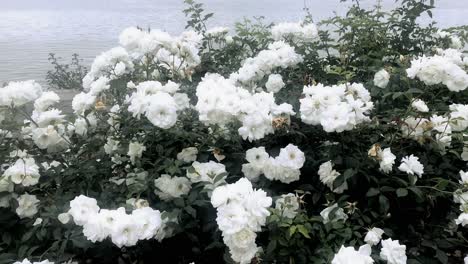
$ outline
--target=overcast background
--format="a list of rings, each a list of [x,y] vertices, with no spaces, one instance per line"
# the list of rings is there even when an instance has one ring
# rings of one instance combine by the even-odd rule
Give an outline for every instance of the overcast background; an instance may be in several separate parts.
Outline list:
[[[78,53],[88,63],[101,52],[117,45],[118,36],[121,30],[129,26],[136,26],[158,28],[177,34],[184,30],[185,20],[182,10],[184,7],[183,0],[0,0],[0,84],[7,81],[34,79],[42,81],[50,66],[47,60],[48,53],[52,52],[69,59],[72,53]],[[209,12],[214,12],[215,16],[209,25],[224,26],[231,26],[243,17],[264,16],[270,21],[299,21],[304,15],[304,3],[308,6],[315,19],[318,20],[332,16],[334,11],[342,14],[348,5],[335,0],[200,0]],[[468,0],[436,0],[436,8],[432,14],[441,27],[445,27],[468,24]],[[395,0],[383,0],[385,10],[396,6]],[[377,0],[360,0],[364,6],[374,6]],[[428,18],[421,23],[427,23]]]

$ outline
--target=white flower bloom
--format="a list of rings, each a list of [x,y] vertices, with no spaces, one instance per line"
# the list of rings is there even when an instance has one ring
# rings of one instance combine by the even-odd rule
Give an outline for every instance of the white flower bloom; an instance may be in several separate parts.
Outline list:
[[[87,130],[88,126],[87,122],[85,118],[77,118],[74,123],[73,125],[74,127],[74,131],[77,135],[84,136],[87,134]]]
[[[89,240],[94,243],[96,242],[100,242],[107,238],[109,234],[108,233],[105,227],[105,225],[103,221],[106,220],[99,214],[97,214],[87,219],[83,226],[83,235]]]
[[[9,82],[7,86],[0,88],[0,106],[11,107],[18,107],[24,105],[37,99],[41,96],[42,92],[42,88],[39,84],[32,80],[27,81],[15,82]]]
[[[453,130],[456,131],[464,131],[467,127],[468,129],[468,104],[465,105],[461,104],[453,104],[449,106],[449,107],[451,111],[450,116],[451,121],[450,125]]]
[[[33,158],[25,158],[23,159],[18,159],[15,164],[10,167],[4,172],[3,176],[10,178],[11,181],[16,184],[21,184],[25,187],[35,185],[38,183],[40,177],[39,170],[39,166],[37,166]]]
[[[185,177],[172,177],[166,174],[163,174],[158,178],[154,180],[154,184],[157,189],[154,193],[159,196],[163,200],[168,200],[180,197],[188,194],[191,188],[191,182]]]
[[[220,178],[220,182],[224,182],[225,177],[226,178],[227,174],[225,167],[223,164],[210,161],[205,163],[201,163],[196,161],[191,164],[194,170],[193,172],[187,171],[187,177],[194,183],[201,182],[205,182],[213,184],[217,184],[214,181],[216,177],[222,174],[226,174],[226,175]]]
[[[266,224],[266,219],[270,213],[267,208],[271,206],[272,200],[263,190],[254,190],[251,183],[247,179],[243,178],[234,183],[221,186],[214,189],[211,199],[212,204],[217,210],[217,216],[216,220],[219,228],[222,232],[224,242],[230,250],[231,256],[236,262],[248,264],[255,255],[257,251],[257,247],[255,243],[256,236],[255,232],[261,231],[261,227]]]
[[[263,170],[249,163],[242,165],[242,171],[245,177],[252,182],[256,182],[261,174],[263,173]]]
[[[183,161],[187,163],[196,161],[198,153],[198,149],[195,147],[190,147],[182,149],[182,151],[177,154],[177,159]]]
[[[384,173],[388,173],[392,171],[393,166],[395,162],[396,156],[392,153],[390,148],[384,148],[379,154],[379,160],[380,170],[384,172]]]
[[[461,179],[459,182],[461,184],[468,184],[468,171],[465,172],[461,170],[459,172]]]
[[[43,221],[43,219],[39,217],[40,218],[36,218],[35,223],[34,221],[33,226],[35,226],[40,225]]]
[[[119,149],[119,145],[120,141],[115,140],[108,136],[106,144],[104,146],[104,150],[106,154],[110,155],[112,154]]]
[[[419,142],[423,142],[425,137],[430,137],[431,133],[431,127],[430,122],[429,120],[425,118],[421,118],[407,117],[404,121],[403,126],[402,124],[401,129],[403,136],[404,137],[411,138]]]
[[[129,150],[127,154],[129,156],[132,163],[133,164],[134,164],[137,158],[141,158],[142,157],[142,153],[146,150],[146,147],[142,144],[138,142],[130,142],[129,146]]]
[[[55,104],[59,102],[60,100],[59,96],[54,92],[50,91],[49,91],[42,93],[42,94],[39,98],[35,100],[34,105],[35,110],[41,112],[45,111],[50,107]]]
[[[70,209],[68,212],[73,218],[75,224],[82,226],[87,222],[89,218],[95,217],[98,213],[100,208],[97,204],[96,199],[91,198],[81,195],[74,198],[70,203]]]
[[[279,156],[276,158],[281,165],[287,167],[294,169],[301,169],[304,164],[305,160],[305,156],[304,154],[298,147],[291,144],[288,144],[286,147],[281,149],[280,152]]]
[[[252,148],[246,151],[246,160],[254,167],[260,169],[262,169],[269,158],[269,154],[266,152],[265,147],[259,147],[257,148]]]
[[[315,24],[306,24],[301,22],[297,23],[285,22],[287,23],[280,23],[272,27],[271,31],[272,35],[275,40],[289,40],[297,44],[304,44],[310,42],[316,41],[319,39],[318,32],[317,28]]]
[[[140,234],[139,230],[140,226],[136,220],[129,215],[124,214],[117,219],[114,224],[110,235],[113,243],[120,248],[120,247],[125,246],[134,246],[138,242]]]
[[[303,90],[304,98],[300,99],[300,108],[301,118],[304,123],[312,125],[321,125],[326,132],[341,132],[354,129],[359,124],[370,121],[368,115],[374,106],[369,93],[363,85],[358,83],[350,83],[337,85],[327,86],[320,84],[309,86],[305,86]]]
[[[96,80],[90,84],[90,88],[89,93],[94,96],[96,96],[103,92],[104,91],[109,89],[110,87],[109,83],[110,79],[104,76],[103,76],[101,77],[100,77]]]
[[[59,221],[63,224],[67,224],[71,219],[71,215],[68,213],[62,213],[57,216],[57,217]]]
[[[461,225],[460,224],[463,226],[468,225],[468,213],[461,213],[457,219],[455,221],[457,225]]]
[[[154,125],[163,129],[167,129],[171,127],[176,123],[177,119],[177,105],[173,97],[167,93],[163,92],[157,92],[156,94],[152,95],[148,98],[149,104],[146,111],[146,116],[150,122]]]
[[[263,77],[271,73],[276,68],[280,67],[285,68],[294,66],[303,61],[303,57],[295,52],[294,48],[282,41],[277,41],[268,45],[268,49],[260,51],[256,57],[246,59],[242,67],[235,73],[231,74],[230,79],[237,83],[248,84],[254,81],[263,79]]]
[[[465,90],[468,86],[468,75],[457,63],[457,61],[461,61],[461,53],[457,52],[456,55],[447,50],[440,52],[442,54],[429,57],[423,56],[411,61],[411,67],[406,70],[409,78],[417,78],[422,81],[427,85],[444,84],[450,91],[459,92]]]
[[[374,76],[374,80],[373,81],[374,85],[380,88],[384,88],[388,85],[390,78],[390,74],[384,69],[379,70]]]
[[[123,62],[119,62],[115,65],[114,72],[116,76],[120,76],[124,74],[126,70],[126,64]]]
[[[284,183],[288,183],[299,180],[300,178],[300,171],[297,169],[291,169],[293,168],[283,166],[277,159],[273,158],[269,158],[269,159],[266,163],[263,169],[263,172],[266,178],[270,180],[278,180]]]
[[[54,262],[50,262],[49,260],[45,260],[38,262],[32,262],[25,258],[25,259],[22,260],[24,261],[17,261],[12,264],[54,264]],[[64,262],[64,264],[76,264],[74,262],[72,263],[67,262],[67,263]]]
[[[370,245],[373,246],[378,244],[382,238],[382,236],[384,233],[384,231],[382,229],[374,227],[374,228],[368,230],[368,231],[364,239],[365,242]]]
[[[333,192],[338,193],[342,193],[349,188],[346,181],[343,182],[343,184],[336,188],[333,187],[335,179],[342,174],[333,169],[333,165],[331,161],[329,161],[320,165],[318,173],[320,177],[320,181],[325,185],[329,187]]]
[[[257,114],[253,115],[248,115],[243,118],[242,122],[242,126],[238,130],[239,135],[241,135],[243,139],[251,141],[261,139],[267,135],[273,133],[273,129],[271,125],[272,119],[271,115],[263,114]]]
[[[372,251],[369,245],[364,245],[360,247],[358,251],[355,250],[354,247],[347,247],[341,246],[340,250],[335,255],[331,263],[332,264],[370,264],[374,263],[374,261],[370,256]]]
[[[18,207],[16,210],[16,212],[20,218],[29,218],[36,214],[38,211],[37,206],[39,202],[35,195],[25,194],[23,194],[17,198],[18,203]]]
[[[90,93],[86,93],[82,92],[82,93],[75,95],[72,101],[72,108],[76,114],[82,115],[87,110],[91,109],[95,104],[96,100],[96,96],[95,96]]]
[[[268,80],[265,85],[265,88],[266,86],[268,92],[278,93],[285,85],[283,81],[282,76],[278,74],[271,74],[270,76],[269,74]]]
[[[425,102],[424,101],[420,99],[415,99],[411,104],[412,107],[416,110],[424,113],[429,111],[429,109]]]
[[[320,214],[323,219],[323,223],[326,224],[330,222],[334,222],[342,220],[345,221],[349,218],[348,217],[345,213],[343,209],[338,207],[338,204],[334,204],[322,210]],[[337,208],[332,218],[330,218],[330,212],[335,209],[336,208]]]
[[[407,260],[406,251],[406,246],[404,245],[400,245],[398,240],[393,240],[389,238],[390,239],[382,240],[382,247],[380,255],[381,258],[387,261],[388,264],[406,264]]]
[[[133,210],[131,217],[135,219],[140,226],[139,229],[139,240],[148,240],[152,238],[156,235],[157,230],[161,227],[162,221],[160,212],[149,207],[145,207]]]
[[[410,175],[415,175],[415,174],[421,177],[424,172],[424,166],[419,162],[419,158],[414,156],[415,155],[411,155],[409,156],[403,157],[401,161],[402,162],[398,169],[403,172],[405,172]]]
[[[294,218],[297,214],[299,210],[299,199],[295,194],[289,193],[290,194],[286,194],[279,196],[281,197],[277,199],[275,203],[275,208],[281,211],[282,212],[282,216],[289,218]]]
[[[187,94],[183,93],[175,93],[173,96],[174,101],[176,104],[177,110],[180,111],[191,107],[190,103],[190,99]]]
[[[3,176],[1,177],[0,178],[0,192],[13,192],[14,190],[14,183],[7,177]]]

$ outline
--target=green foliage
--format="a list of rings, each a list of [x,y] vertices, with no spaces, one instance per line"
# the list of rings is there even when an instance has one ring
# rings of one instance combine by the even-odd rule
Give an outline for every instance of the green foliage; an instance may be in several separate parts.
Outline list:
[[[211,13],[204,14],[203,4],[195,2],[194,0],[184,0],[184,2],[187,6],[183,11],[183,12],[188,19],[187,24],[185,28],[188,29],[190,28],[195,30],[195,31],[203,33],[207,31],[206,22],[215,14]]]
[[[448,48],[448,40],[434,37],[438,29],[434,23],[424,26],[416,22],[419,17],[432,15],[433,1],[402,0],[396,9],[386,12],[377,7],[371,10],[362,9],[356,0],[346,14],[321,21],[318,41],[304,45],[288,41],[305,60],[297,67],[278,70],[287,85],[276,95],[278,101],[291,103],[297,110],[303,86],[319,82],[328,85],[347,82],[362,82],[369,91],[375,104],[371,122],[341,133],[325,133],[320,126],[305,125],[298,116],[292,117],[290,125],[277,129],[274,134],[255,142],[244,141],[237,133],[238,124],[208,127],[199,121],[197,112],[191,109],[181,114],[174,129],[158,129],[146,120],[134,118],[127,110],[121,113],[118,139],[123,147],[135,140],[145,145],[146,150],[134,166],[129,166],[128,147],[117,150],[121,163],[116,163],[103,149],[107,136],[114,127],[108,124],[109,106],[122,103],[128,81],[138,83],[152,79],[150,72],[160,71],[159,81],[174,80],[181,84],[180,90],[187,93],[194,104],[196,86],[206,73],[215,72],[227,77],[240,68],[245,59],[255,56],[272,42],[271,26],[260,17],[236,23],[234,35],[229,39],[227,34],[211,37],[206,35],[206,23],[213,13],[204,14],[203,5],[192,0],[183,0],[187,6],[184,12],[188,20],[186,27],[202,33],[201,63],[187,79],[169,69],[148,64],[136,66],[135,71],[112,81],[108,97],[99,98],[105,107],[95,111],[98,126],[85,137],[72,136],[69,152],[52,153],[36,148],[33,144],[0,134],[0,161],[11,162],[9,154],[13,146],[30,151],[37,158],[36,163],[59,161],[61,165],[46,171],[38,184],[27,191],[41,196],[40,217],[44,219],[41,225],[32,227],[33,219],[19,219],[11,208],[0,208],[0,263],[8,263],[26,257],[47,258],[58,262],[76,259],[83,263],[154,263],[156,259],[169,263],[210,263],[231,262],[216,223],[216,212],[202,183],[194,184],[188,195],[169,201],[161,201],[154,192],[154,180],[165,174],[181,176],[194,169],[175,158],[181,149],[194,146],[199,150],[198,161],[203,162],[216,159],[215,152],[226,156],[222,161],[230,175],[217,175],[217,181],[226,176],[226,182],[231,183],[242,177],[241,165],[245,163],[245,150],[261,145],[274,154],[291,142],[305,152],[306,160],[299,181],[288,184],[270,181],[263,177],[254,185],[275,198],[282,194],[294,192],[300,196],[300,210],[294,218],[284,217],[279,209],[272,208],[263,233],[258,233],[257,243],[265,252],[252,263],[329,263],[341,245],[361,246],[368,227],[382,227],[387,237],[395,238],[407,246],[408,264],[460,263],[468,250],[468,229],[454,224],[460,209],[453,203],[453,194],[459,186],[459,170],[467,167],[460,158],[464,140],[463,135],[454,135],[452,146],[445,151],[429,136],[422,143],[404,137],[398,126],[407,115],[425,116],[409,107],[414,98],[424,99],[435,113],[445,113],[451,103],[468,102],[467,92],[453,93],[441,85],[426,86],[423,82],[407,78],[406,70],[414,57],[434,54],[434,47]],[[68,202],[81,193],[96,198],[102,208],[116,208],[125,204],[128,199],[146,199],[151,206],[178,220],[178,224],[172,223],[173,236],[160,243],[154,240],[142,241],[137,246],[120,250],[110,242],[91,243],[82,235],[82,228],[69,224],[63,225],[57,219],[57,215],[67,210]],[[400,158],[414,153],[425,166],[425,175],[417,180],[398,170],[386,174],[379,170],[377,161],[368,157],[368,149],[376,143],[389,148]],[[62,65],[52,53],[49,57],[56,70],[48,73],[47,80],[52,88],[78,89],[87,70],[79,62],[78,56],[74,55],[71,65]],[[343,194],[333,193],[321,182],[317,173],[320,164],[330,160],[341,174],[334,182],[334,187],[347,183],[350,188]],[[323,223],[320,213],[325,207],[335,203],[345,210],[348,220]],[[372,81],[375,73],[383,67],[392,74],[389,85],[383,89],[376,87]],[[25,109],[14,109],[15,118],[3,121],[2,128],[20,133],[17,121],[27,115]],[[445,30],[468,41],[468,26]],[[374,249],[373,256],[377,263],[385,263]],[[330,219],[336,215],[337,209],[330,211]],[[24,188],[16,186],[15,192],[24,192]],[[267,76],[258,84],[265,85]],[[312,22],[310,14],[305,21]],[[10,194],[4,191],[0,197]]]
[[[75,53],[72,55],[72,59],[70,64],[64,64],[60,62],[61,57],[56,57],[54,53],[50,53],[48,59],[52,66],[53,66],[53,70],[49,70],[46,76],[46,80],[50,88],[58,90],[63,89],[69,89],[82,90],[82,80],[88,71],[86,67],[82,66],[82,62],[79,58],[79,55]]]

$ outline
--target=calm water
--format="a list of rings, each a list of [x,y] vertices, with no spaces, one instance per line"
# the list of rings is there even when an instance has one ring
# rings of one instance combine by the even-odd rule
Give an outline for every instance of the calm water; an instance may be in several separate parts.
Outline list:
[[[48,53],[52,52],[68,59],[72,53],[79,53],[87,65],[98,53],[117,45],[117,39],[121,30],[129,26],[136,26],[158,28],[177,34],[184,30],[185,20],[182,10],[184,6],[182,0],[0,0],[0,83],[11,80],[35,79],[42,81],[49,66],[47,59]],[[302,10],[305,2],[314,16],[316,20],[332,16],[334,10],[342,14],[347,6],[337,0],[201,0],[208,11],[216,13],[211,25],[231,26],[243,17],[266,15],[268,21],[298,21],[305,15]],[[468,24],[468,0],[439,0],[433,18],[443,27]],[[388,9],[395,6],[394,0],[384,0],[384,8]],[[360,0],[365,6],[375,5],[375,0]]]

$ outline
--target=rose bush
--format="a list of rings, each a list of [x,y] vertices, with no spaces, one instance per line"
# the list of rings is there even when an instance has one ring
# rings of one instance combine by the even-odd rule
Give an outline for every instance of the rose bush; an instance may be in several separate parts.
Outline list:
[[[206,22],[213,14],[205,14],[201,4],[186,0],[189,30],[177,36],[155,29],[127,28],[120,34],[119,46],[97,56],[83,80],[83,91],[73,98],[70,116],[55,107],[61,98],[33,81],[11,82],[0,90],[0,235],[0,263],[152,263],[157,260],[164,263],[391,263],[462,263],[467,253],[468,195],[468,58],[465,54],[466,27],[439,30],[434,23],[423,26],[416,22],[417,17],[431,15],[432,1],[402,0],[395,10],[384,12],[378,7],[367,11],[355,3],[343,18],[339,16],[314,24],[310,14],[298,23],[264,24],[261,19],[238,22],[233,31],[223,27],[207,28]]]

